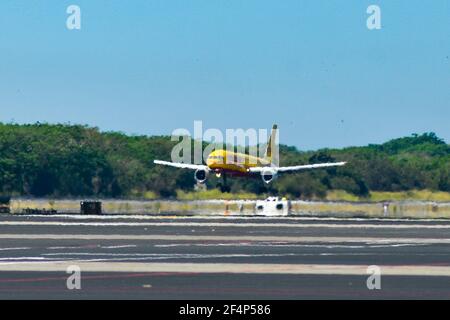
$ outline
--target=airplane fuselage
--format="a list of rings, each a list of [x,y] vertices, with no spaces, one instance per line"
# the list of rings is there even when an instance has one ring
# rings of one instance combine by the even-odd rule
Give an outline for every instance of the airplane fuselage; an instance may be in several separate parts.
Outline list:
[[[257,157],[251,155],[223,150],[216,150],[210,153],[206,161],[206,165],[214,172],[219,173],[225,172],[234,175],[244,175],[249,174],[249,168],[254,167],[270,166],[270,161],[263,158]]]

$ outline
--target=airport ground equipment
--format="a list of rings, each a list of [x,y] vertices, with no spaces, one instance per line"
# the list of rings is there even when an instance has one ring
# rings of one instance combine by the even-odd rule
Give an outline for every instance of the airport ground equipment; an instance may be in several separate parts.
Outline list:
[[[255,208],[255,214],[265,216],[287,216],[290,212],[291,206],[290,201],[285,198],[275,197],[269,197],[264,200],[260,200],[256,201]]]
[[[0,213],[10,213],[10,205],[11,197],[7,196],[0,196]]]
[[[80,213],[83,214],[94,214],[92,215],[102,214],[102,202],[100,201],[81,201],[80,204]]]

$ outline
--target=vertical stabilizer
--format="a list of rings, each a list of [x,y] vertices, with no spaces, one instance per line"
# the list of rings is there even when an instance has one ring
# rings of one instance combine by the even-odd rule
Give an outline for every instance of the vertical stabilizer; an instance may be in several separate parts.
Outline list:
[[[268,142],[264,156],[264,159],[271,163],[271,164],[275,164],[277,166],[279,165],[278,160],[278,144],[277,146],[278,140],[278,129],[276,124],[274,124],[272,128],[271,134],[269,138]]]

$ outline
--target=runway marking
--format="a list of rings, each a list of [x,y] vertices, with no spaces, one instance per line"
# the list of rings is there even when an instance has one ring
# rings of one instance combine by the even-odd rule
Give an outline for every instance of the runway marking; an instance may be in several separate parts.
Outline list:
[[[249,216],[238,215],[232,216],[205,215],[183,216],[172,216],[140,214],[120,215],[121,214],[101,215],[81,215],[57,214],[52,216],[34,215],[27,215],[25,216],[17,215],[17,217],[29,217],[43,219],[56,219],[60,218],[67,219],[90,220],[88,219],[110,220],[122,219],[143,220],[163,220],[167,219],[188,220],[268,220],[305,221],[315,220],[326,221],[364,221],[369,222],[373,221],[380,222],[446,222],[450,223],[450,219],[437,218],[433,219],[421,218],[417,219],[403,218],[378,218],[374,217],[360,218],[347,217],[343,218],[323,216],[304,216],[300,215],[280,216],[257,216],[253,215]]]
[[[87,249],[98,248],[101,246],[95,245],[78,246],[80,245],[76,246],[56,246],[48,247],[45,249],[50,250],[58,250],[75,249],[82,249],[86,248]]]
[[[0,251],[8,251],[23,250],[28,250],[32,248],[30,247],[15,247],[11,248],[0,248]]]
[[[113,249],[130,248],[134,248],[138,246],[136,245],[116,245],[114,246],[101,246],[98,248],[107,249]]]
[[[47,260],[47,258],[43,257],[2,257],[1,259],[0,257],[0,261],[7,261],[24,260]]]
[[[83,272],[136,272],[141,273],[146,272],[151,273],[155,272],[176,273],[222,273],[245,274],[303,274],[326,275],[356,275],[367,276],[367,265],[344,265],[322,264],[256,264],[234,263],[138,263],[117,262],[115,263],[101,262],[86,262],[74,260],[66,262],[21,262],[0,264],[0,271],[16,271],[65,272],[68,266],[77,264]],[[450,266],[381,266],[381,275],[387,276],[450,276]]]
[[[286,243],[286,242],[281,243],[277,242],[257,243],[251,243],[246,242],[242,243],[187,243],[165,244],[157,244],[153,247],[163,248],[176,247],[273,247],[279,247],[286,248],[291,247],[312,248],[335,249],[341,248],[344,249],[361,249],[384,248],[400,247],[415,246],[422,246],[427,244],[408,243],[382,244],[347,245],[338,245],[316,244]]]
[[[155,222],[151,223],[147,222],[69,222],[47,221],[5,221],[0,222],[0,226],[81,226],[104,227],[120,227],[124,226],[135,227],[237,227],[241,228],[258,227],[285,228],[331,228],[336,229],[343,228],[347,229],[349,228],[354,229],[358,228],[363,229],[445,229],[450,229],[450,224],[437,225],[411,224],[400,225],[396,224],[323,224],[319,223],[311,224],[274,223],[219,223],[189,222]]]
[[[100,257],[105,256],[111,259],[107,260],[114,260],[118,257],[122,258],[125,260],[130,259],[128,258],[138,257],[146,259],[156,259],[160,260],[165,259],[202,259],[225,258],[232,258],[255,257],[284,257],[302,255],[304,254],[290,253],[273,253],[251,254],[232,253],[228,254],[207,254],[185,253],[95,253],[77,252],[75,253],[58,253],[42,254],[42,256],[51,256],[53,257],[58,256],[60,260],[62,256],[68,256],[96,256]],[[103,257],[98,259],[104,259]]]
[[[308,243],[314,242],[331,243],[356,243],[360,242],[378,244],[389,244],[393,243],[398,244],[402,243],[423,244],[450,244],[450,238],[385,238],[363,237],[334,237],[294,236],[213,236],[201,235],[197,236],[189,235],[129,235],[113,234],[109,235],[95,234],[0,234],[0,239],[42,240],[129,240],[183,241],[223,241],[270,242],[294,242],[299,243],[303,242]]]

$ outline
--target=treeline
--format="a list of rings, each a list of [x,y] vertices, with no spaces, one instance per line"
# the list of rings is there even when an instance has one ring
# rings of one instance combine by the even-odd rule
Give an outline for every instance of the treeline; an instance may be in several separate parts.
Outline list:
[[[44,124],[22,125],[0,123],[0,192],[5,195],[67,197],[141,197],[150,191],[161,197],[172,197],[176,195],[176,190],[193,191],[195,183],[193,171],[156,166],[152,163],[154,159],[170,160],[171,151],[176,142],[165,136],[130,136],[115,132],[101,132],[96,128],[77,125],[52,125]],[[280,145],[281,165],[287,165],[334,161],[349,161],[345,167],[309,171],[281,176],[267,187],[260,178],[254,179],[233,178],[228,179],[232,192],[275,193],[284,194],[297,198],[324,197],[329,190],[343,190],[359,196],[366,196],[372,191],[403,191],[415,189],[450,191],[450,146],[431,132],[392,140],[380,145],[302,152],[293,147]],[[207,182],[207,188],[214,188],[218,181],[214,175],[210,175]]]

